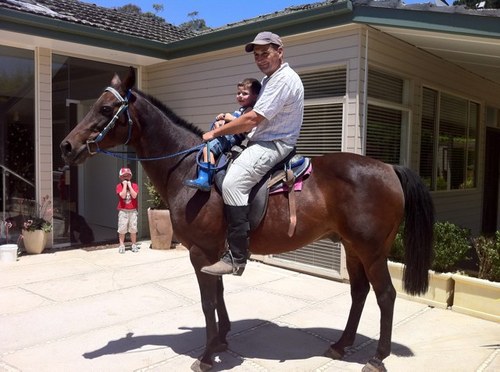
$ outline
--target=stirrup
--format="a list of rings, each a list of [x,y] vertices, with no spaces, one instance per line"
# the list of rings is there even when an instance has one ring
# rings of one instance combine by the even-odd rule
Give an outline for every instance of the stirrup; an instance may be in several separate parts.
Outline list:
[[[231,264],[233,270],[232,275],[239,276],[241,276],[245,270],[246,262],[242,263],[237,263],[234,258],[232,252],[228,249],[224,254],[221,259],[222,260],[229,264]]]

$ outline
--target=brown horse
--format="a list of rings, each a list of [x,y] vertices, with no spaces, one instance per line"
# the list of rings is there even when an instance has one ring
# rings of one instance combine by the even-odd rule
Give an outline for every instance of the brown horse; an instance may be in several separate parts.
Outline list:
[[[267,211],[262,222],[250,235],[250,251],[257,254],[275,254],[297,249],[320,239],[340,240],[345,248],[351,291],[352,303],[346,327],[340,339],[327,350],[326,355],[333,358],[342,358],[346,347],[353,345],[366,297],[372,284],[381,313],[379,342],[376,353],[368,362],[365,368],[384,370],[383,361],[390,353],[394,303],[396,295],[387,267],[387,257],[404,216],[406,257],[405,288],[409,294],[421,294],[427,290],[429,268],[432,250],[433,204],[429,193],[416,174],[404,167],[389,165],[373,159],[350,153],[334,153],[312,159],[313,172],[305,182],[303,190],[296,193],[297,217],[296,231],[291,238],[287,234],[289,225],[287,195],[279,194],[270,197]],[[62,156],[68,164],[81,164],[92,154],[126,142],[135,149],[137,156],[150,179],[169,206],[176,237],[189,251],[200,289],[202,308],[206,323],[206,347],[204,352],[191,368],[196,371],[206,371],[212,367],[214,353],[226,349],[230,323],[224,300],[222,278],[201,273],[200,269],[217,261],[225,249],[226,223],[223,212],[221,194],[214,188],[209,192],[201,192],[183,186],[183,180],[193,178],[196,171],[196,152],[188,149],[200,147],[202,131],[183,120],[154,98],[134,89],[135,74],[133,68],[123,83],[116,75],[85,117],[61,143]]]

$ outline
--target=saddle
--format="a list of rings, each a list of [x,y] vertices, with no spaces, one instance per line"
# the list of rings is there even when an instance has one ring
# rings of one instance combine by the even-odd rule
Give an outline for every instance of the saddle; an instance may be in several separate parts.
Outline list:
[[[250,207],[249,214],[250,231],[256,229],[261,223],[267,209],[269,195],[281,193],[288,193],[290,223],[288,233],[289,237],[293,236],[296,225],[296,213],[295,196],[294,191],[301,191],[303,181],[308,178],[312,171],[312,167],[310,158],[298,155],[294,149],[287,157],[280,162],[263,177],[261,181],[254,186],[249,195],[249,203]],[[223,159],[218,159],[219,164],[226,162],[226,166],[216,172],[214,182],[218,189],[222,191],[222,183],[225,176],[227,167],[240,153],[242,149],[237,149],[228,154],[224,154],[220,157],[229,156],[231,160]]]

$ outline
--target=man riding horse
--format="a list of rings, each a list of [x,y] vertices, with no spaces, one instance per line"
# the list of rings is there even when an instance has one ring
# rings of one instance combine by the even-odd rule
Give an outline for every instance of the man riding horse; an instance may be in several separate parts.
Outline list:
[[[253,41],[245,46],[246,52],[253,52],[256,65],[265,74],[260,95],[253,109],[224,126],[211,130],[203,135],[203,140],[208,141],[221,135],[244,133],[256,128],[249,139],[248,146],[236,159],[228,170],[222,186],[222,192],[225,213],[228,220],[227,238],[229,249],[217,263],[201,268],[202,272],[213,275],[233,274],[241,275],[245,267],[248,255],[250,225],[248,217],[249,209],[248,200],[251,189],[260,181],[262,177],[293,150],[298,139],[303,119],[304,97],[304,90],[300,77],[284,60],[284,52],[282,40],[278,35],[266,31],[258,34]]]

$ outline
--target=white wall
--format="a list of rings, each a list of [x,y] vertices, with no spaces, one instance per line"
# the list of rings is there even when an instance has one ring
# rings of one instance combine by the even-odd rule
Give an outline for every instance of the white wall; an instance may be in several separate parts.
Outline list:
[[[470,229],[475,234],[480,231],[482,219],[482,205],[484,169],[485,119],[486,102],[490,105],[500,107],[500,87],[461,68],[411,46],[395,38],[371,28],[365,28],[369,36],[368,52],[370,65],[410,80],[411,84],[410,104],[412,109],[411,122],[410,164],[413,169],[419,169],[420,143],[420,121],[422,88],[425,86],[475,101],[481,104],[482,112],[480,123],[479,141],[480,145],[478,171],[478,188],[469,190],[457,190],[445,192],[433,192],[438,220],[446,220]],[[495,91],[499,93],[493,95]]]

